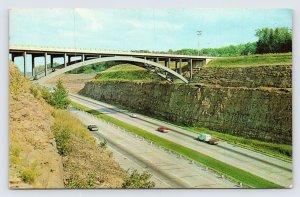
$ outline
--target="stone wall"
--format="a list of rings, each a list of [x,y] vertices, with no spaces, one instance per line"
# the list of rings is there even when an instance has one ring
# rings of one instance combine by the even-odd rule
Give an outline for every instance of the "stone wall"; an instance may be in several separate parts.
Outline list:
[[[201,83],[216,84],[223,86],[230,87],[247,87],[251,88],[258,87],[268,87],[287,88],[291,88],[292,82],[292,65],[282,66],[277,66],[271,66],[237,67],[228,68],[220,67],[202,67],[194,74],[192,82],[197,83]]]
[[[153,114],[161,116],[169,120],[190,125],[204,127],[222,132],[266,141],[290,144],[292,143],[292,96],[290,88],[267,88],[225,87],[201,84],[185,85],[187,84],[165,84],[145,83],[123,82],[88,82],[80,93],[95,99],[105,101],[113,104],[116,103],[136,109],[142,110],[147,114]]]

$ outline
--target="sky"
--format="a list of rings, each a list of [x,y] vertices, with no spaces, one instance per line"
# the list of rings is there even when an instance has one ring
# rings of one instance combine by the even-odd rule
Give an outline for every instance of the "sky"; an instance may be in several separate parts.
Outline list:
[[[292,28],[292,11],[288,9],[11,9],[9,15],[9,45],[30,45],[46,47],[96,49],[128,51],[134,50],[166,51],[170,49],[175,50],[185,48],[214,48],[231,45],[256,41],[255,32],[256,29],[267,27],[271,28],[278,27],[285,27]],[[202,31],[201,36],[197,36],[197,31]]]
[[[93,48],[116,50],[137,50],[141,49],[154,51],[156,50],[161,51],[171,49],[175,50],[185,48],[198,48],[198,40],[201,48],[218,47],[256,41],[255,32],[256,29],[266,27],[285,27],[292,28],[292,11],[288,9],[12,9],[10,12],[9,30],[10,40],[10,44],[15,44],[62,47]],[[202,31],[200,38],[196,35],[198,30]]]

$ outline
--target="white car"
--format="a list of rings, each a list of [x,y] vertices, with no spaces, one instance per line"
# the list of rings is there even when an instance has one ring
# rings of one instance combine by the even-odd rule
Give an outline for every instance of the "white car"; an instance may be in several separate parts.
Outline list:
[[[88,127],[87,128],[91,131],[98,131],[98,127],[95,125],[88,125]]]
[[[136,114],[132,113],[130,113],[129,116],[133,118],[136,118],[137,117]]]

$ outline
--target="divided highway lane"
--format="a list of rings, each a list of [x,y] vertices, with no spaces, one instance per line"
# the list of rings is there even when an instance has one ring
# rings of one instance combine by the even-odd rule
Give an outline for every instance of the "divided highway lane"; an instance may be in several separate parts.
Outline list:
[[[127,111],[118,109],[111,105],[91,99],[77,95],[70,95],[71,99],[88,107],[94,109],[118,119],[146,130],[154,134],[205,154],[209,155],[217,159],[261,177],[265,179],[285,187],[290,187],[292,183],[292,164],[281,160],[239,147],[234,146],[225,142],[220,142],[218,146],[209,145],[195,140],[197,134],[152,118],[141,115],[137,115],[137,118],[133,118],[127,115]],[[160,133],[156,131],[157,127],[161,125],[166,126],[172,129],[172,131],[168,133]]]
[[[130,133],[122,131],[122,130],[95,117],[84,112],[72,109],[71,111],[84,125],[94,124],[99,127],[99,131],[95,132],[91,132],[97,139],[101,141],[105,138],[108,143],[108,147],[113,153],[114,159],[120,164],[123,169],[137,169],[140,171],[148,170],[153,175],[152,179],[156,184],[156,188],[233,188],[237,187],[236,183],[230,181],[221,177],[217,174],[195,164],[190,163],[189,161],[174,154],[166,152],[166,151],[141,139]]]

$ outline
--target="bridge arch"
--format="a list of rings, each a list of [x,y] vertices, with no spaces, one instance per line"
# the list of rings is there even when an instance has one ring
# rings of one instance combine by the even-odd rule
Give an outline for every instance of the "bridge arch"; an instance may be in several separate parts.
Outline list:
[[[84,62],[75,63],[66,67],[57,70],[39,79],[38,80],[39,83],[43,83],[52,78],[60,75],[71,70],[85,66],[96,63],[107,62],[114,61],[112,62],[125,63],[130,63],[135,65],[141,67],[145,68],[150,71],[169,81],[169,82],[173,82],[175,79],[179,79],[188,84],[188,80],[184,77],[171,69],[160,64],[159,63],[140,58],[131,57],[125,56],[115,56],[113,57],[107,57],[99,58],[83,61]]]

